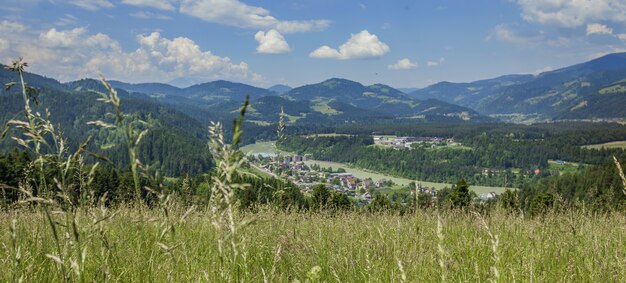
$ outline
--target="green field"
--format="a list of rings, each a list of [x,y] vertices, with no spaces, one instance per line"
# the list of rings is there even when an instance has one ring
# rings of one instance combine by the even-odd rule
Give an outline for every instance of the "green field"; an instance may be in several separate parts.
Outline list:
[[[548,165],[550,170],[557,170],[561,173],[559,174],[569,173],[573,173],[588,165],[571,162],[566,162],[563,164],[556,163],[558,162],[554,160],[548,160]]]
[[[593,149],[600,149],[604,148],[609,149],[613,149],[617,148],[626,149],[626,141],[612,141],[614,142],[610,142],[599,144],[589,145],[583,146],[584,148]]]
[[[281,151],[276,149],[275,145],[275,141],[261,141],[263,142],[258,142],[241,147],[240,150],[246,154],[251,155],[249,154],[255,155],[260,154],[264,155],[271,154],[275,154],[279,153],[284,154],[294,154],[292,153]]]

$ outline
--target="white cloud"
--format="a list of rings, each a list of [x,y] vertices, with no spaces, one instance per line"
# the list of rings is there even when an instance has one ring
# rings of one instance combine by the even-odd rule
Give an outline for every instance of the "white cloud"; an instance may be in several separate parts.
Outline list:
[[[20,23],[16,22],[12,22],[5,20],[3,20],[0,24],[0,32],[5,33],[17,33],[22,32],[26,30],[26,26]]]
[[[130,14],[130,16],[141,19],[150,19],[167,20],[171,20],[172,18],[166,15],[155,13],[147,11],[140,11]]]
[[[517,0],[518,4],[522,9],[522,16],[526,21],[544,24],[553,24],[564,27],[576,27],[581,26],[592,21],[607,21],[622,22],[626,21],[626,2],[623,0]]]
[[[9,43],[5,40],[0,38],[0,53],[5,50],[8,49],[9,45]]]
[[[491,40],[493,38],[503,41],[516,44],[531,45],[535,45],[544,39],[540,33],[539,35],[535,34],[534,35],[528,34],[521,34],[507,25],[503,24],[498,24],[493,30],[489,36],[487,36],[487,40]]]
[[[617,37],[621,40],[626,40],[626,34],[617,34]]]
[[[157,32],[137,36],[137,49],[125,52],[117,41],[102,33],[90,34],[84,26],[76,29],[60,30],[54,28],[41,32],[37,35],[31,31],[20,34],[9,34],[5,40],[14,44],[0,49],[0,60],[7,63],[12,58],[22,56],[31,66],[31,71],[66,81],[86,77],[95,77],[100,73],[111,79],[119,79],[132,82],[160,81],[165,82],[184,77],[200,81],[206,81],[220,79],[254,82],[264,80],[261,76],[250,71],[246,62],[234,63],[227,57],[221,57],[204,50],[191,39],[182,37],[172,39],[164,38]]]
[[[174,10],[175,8],[173,4],[176,1],[168,0],[122,0],[122,3],[130,5],[145,7],[150,7],[159,9],[164,10]]]
[[[533,72],[532,73],[536,75],[546,72],[548,72],[554,70],[553,67],[549,66],[545,66],[545,67],[538,69]]]
[[[68,0],[67,2],[71,4],[82,8],[88,10],[93,11],[98,10],[102,8],[113,8],[114,6],[110,1],[106,0]]]
[[[439,60],[428,61],[427,64],[428,67],[435,67],[440,65],[444,63],[445,62],[445,58],[441,57],[440,59],[439,57]]]
[[[303,32],[326,29],[331,22],[326,20],[290,21],[282,21],[270,15],[269,11],[261,7],[250,6],[237,0],[182,0],[180,6],[180,12],[209,22],[242,28],[267,30],[274,29],[282,33],[288,33]]]
[[[57,22],[55,22],[55,25],[60,26],[64,26],[73,25],[77,23],[78,21],[78,19],[72,15],[70,14],[65,14],[65,16],[58,18]]]
[[[379,40],[377,36],[368,32],[366,29],[356,34],[352,34],[349,40],[340,46],[339,46],[338,50],[325,45],[320,47],[312,52],[308,55],[313,58],[317,58],[338,59],[342,60],[351,59],[370,58],[381,57],[390,51],[389,46],[383,42]]]
[[[607,25],[595,23],[591,23],[593,24],[587,24],[586,31],[586,35],[588,36],[594,34],[612,34],[613,30],[609,27]]]
[[[272,29],[267,32],[259,31],[255,34],[255,40],[259,42],[259,45],[256,49],[258,53],[273,54],[278,54],[287,53],[291,51],[291,49],[283,36],[277,31]]]
[[[410,59],[406,58],[405,58],[398,60],[396,63],[388,65],[388,68],[392,70],[402,70],[413,69],[418,67],[418,64],[416,63],[411,62]]]

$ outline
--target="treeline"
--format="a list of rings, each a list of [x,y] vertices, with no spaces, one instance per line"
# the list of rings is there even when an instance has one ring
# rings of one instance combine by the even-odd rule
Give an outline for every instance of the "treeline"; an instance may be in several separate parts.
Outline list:
[[[622,210],[626,209],[626,189],[615,164],[607,164],[600,166],[596,166],[584,169],[578,172],[564,174],[524,185],[519,191],[520,208],[524,210],[533,210],[538,206],[552,206],[555,202],[564,201],[597,210],[608,210],[613,209]],[[624,169],[626,164],[622,161],[621,165]]]

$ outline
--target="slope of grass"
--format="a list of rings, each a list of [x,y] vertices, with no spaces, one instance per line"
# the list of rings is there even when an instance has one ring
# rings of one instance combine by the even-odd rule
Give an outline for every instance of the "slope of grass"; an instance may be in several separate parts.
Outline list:
[[[247,218],[254,222],[238,230],[240,256],[234,265],[227,264],[229,255],[218,251],[217,234],[208,212],[194,212],[178,225],[174,233],[160,240],[162,214],[156,210],[140,211],[122,207],[113,218],[105,222],[102,235],[89,235],[83,276],[86,281],[187,282],[205,281],[214,282],[234,281],[253,282],[291,282],[295,280],[314,282],[402,282],[438,282],[443,274],[449,282],[476,282],[494,278],[497,269],[500,282],[621,282],[626,276],[626,237],[623,214],[598,216],[576,211],[548,215],[542,218],[530,219],[498,212],[487,218],[485,222],[498,241],[495,245],[479,217],[468,213],[445,212],[441,217],[441,234],[437,233],[437,213],[423,211],[416,222],[414,215],[402,216],[382,213],[371,215],[350,212],[334,216],[308,213],[293,214],[264,210]],[[63,279],[57,264],[47,254],[55,254],[54,242],[43,217],[37,212],[19,210],[0,214],[0,271],[0,282],[20,278],[27,282],[57,282]],[[79,219],[79,228],[91,224],[92,216],[82,213]],[[170,212],[170,219],[179,219],[185,211],[181,208]],[[16,222],[14,246],[9,226],[14,218]],[[21,255],[16,267],[14,259],[18,247]],[[236,215],[236,221],[241,221],[245,215]],[[74,248],[69,244],[64,249]]]
[[[588,145],[584,146],[584,148],[593,149],[598,149],[607,148],[605,149],[619,148],[626,149],[626,141],[612,141],[614,142],[609,142],[600,144]]]

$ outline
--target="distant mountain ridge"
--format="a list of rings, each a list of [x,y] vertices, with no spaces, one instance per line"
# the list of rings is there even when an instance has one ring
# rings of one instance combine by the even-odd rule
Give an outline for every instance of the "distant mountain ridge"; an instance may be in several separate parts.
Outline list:
[[[622,118],[626,117],[626,84],[626,53],[616,53],[603,56],[597,59],[552,71],[542,73],[536,76],[528,75],[516,75],[502,76],[497,78],[467,83],[453,83],[443,82],[412,92],[410,96],[416,98],[434,98],[472,108],[481,113],[495,115],[534,115],[543,119],[585,119],[608,118]]]
[[[293,89],[292,87],[286,85],[280,84],[278,84],[268,88],[268,90],[273,91],[279,94],[283,94]]]
[[[357,82],[338,78],[333,78],[320,83],[307,85],[295,88],[284,94],[285,97],[298,101],[310,101],[316,109],[325,109],[326,112],[332,111],[332,107],[328,107],[330,102],[336,102],[348,104],[356,108],[364,109],[396,117],[424,117],[424,118],[437,116],[446,117],[457,117],[461,120],[469,120],[480,117],[475,111],[467,108],[436,100],[432,100],[424,101],[412,98],[398,90],[383,84],[377,84],[365,86]]]

